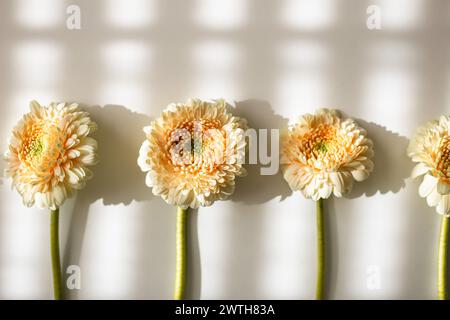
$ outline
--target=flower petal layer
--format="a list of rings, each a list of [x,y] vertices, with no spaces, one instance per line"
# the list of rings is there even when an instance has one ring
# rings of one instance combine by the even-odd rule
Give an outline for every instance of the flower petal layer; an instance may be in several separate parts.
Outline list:
[[[282,155],[281,160],[284,178],[288,183],[292,190],[302,192],[305,197],[315,200],[328,198],[333,194],[337,197],[341,197],[350,191],[354,180],[361,181],[366,180],[373,169],[373,163],[371,159],[373,155],[372,141],[366,137],[366,131],[350,119],[342,120],[336,110],[320,109],[315,115],[309,114],[303,115],[282,139]]]
[[[30,206],[36,204],[40,207],[54,210],[62,205],[66,199],[74,195],[76,191],[84,187],[87,180],[92,177],[92,173],[87,167],[97,163],[97,142],[89,136],[98,127],[91,120],[88,113],[80,111],[77,104],[53,103],[48,106],[42,106],[33,100],[30,104],[30,112],[25,114],[13,130],[8,149],[5,155],[7,166],[5,173],[12,181],[12,185],[21,195],[25,205]]]

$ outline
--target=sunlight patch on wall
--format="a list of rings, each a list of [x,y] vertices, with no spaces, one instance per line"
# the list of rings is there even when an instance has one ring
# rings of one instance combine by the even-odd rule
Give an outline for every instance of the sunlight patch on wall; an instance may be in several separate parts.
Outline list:
[[[416,117],[415,112],[417,104],[417,84],[412,73],[408,70],[404,70],[400,69],[394,70],[386,68],[379,68],[371,71],[366,81],[365,96],[363,103],[366,113],[366,117],[386,126],[404,133],[408,132],[407,123],[412,120],[408,117]]]
[[[41,275],[34,274],[31,269],[35,262],[28,259],[22,259],[19,257],[11,257],[14,262],[9,263],[5,262],[1,269],[0,278],[2,285],[1,293],[3,298],[12,299],[42,299],[43,295],[42,288],[38,288],[34,285],[30,285],[36,283],[36,278],[43,276]],[[48,278],[48,286],[51,286],[50,278]]]
[[[318,43],[306,41],[308,42],[291,42],[283,44],[278,53],[279,75],[276,84],[276,100],[277,110],[282,110],[285,116],[289,115],[291,119],[296,119],[299,113],[306,111],[312,111],[316,108],[326,106],[327,102],[327,91],[324,70],[328,60],[328,55],[325,47]]]
[[[417,54],[413,46],[403,43],[387,42],[375,44],[367,49],[369,66],[365,79],[365,86],[363,89],[363,98],[361,106],[364,110],[367,117],[396,131],[405,134],[409,133],[408,123],[413,123],[417,114],[419,87],[417,76],[418,70],[414,70],[414,65],[417,65]]]
[[[405,31],[420,27],[424,19],[424,14],[426,11],[425,4],[425,0],[376,0],[372,3],[380,6],[382,14],[382,24],[383,30]]]
[[[294,29],[305,30],[316,30],[330,27],[334,23],[336,12],[336,1],[332,0],[285,0],[282,2],[280,19],[282,24]]]
[[[32,29],[45,29],[62,25],[66,16],[65,13],[64,1],[58,0],[14,0],[15,8],[15,17],[17,22],[22,26]]]
[[[248,0],[197,0],[195,4],[194,15],[194,20],[198,22],[200,26],[215,29],[232,29],[241,27],[247,17],[247,12]]]
[[[200,207],[198,214],[198,237],[201,248],[201,259],[195,263],[201,263],[201,279],[216,279],[213,281],[201,281],[201,299],[220,299],[226,297],[227,293],[227,289],[230,285],[228,276],[233,263],[234,257],[224,258],[236,249],[229,247],[230,241],[226,241],[230,236],[230,224],[232,220],[232,213],[226,211],[227,208],[224,200],[215,203],[213,207]],[[208,212],[213,208],[215,212]]]
[[[110,104],[121,105],[134,110],[145,112],[145,106],[149,104],[150,88],[145,86],[147,76],[150,71],[152,60],[152,53],[150,49],[141,43],[132,41],[118,41],[105,44],[100,51],[100,56],[99,60],[102,65],[101,77],[103,78],[102,84],[99,89],[99,94],[98,98],[100,104]]]
[[[239,85],[238,80],[240,76],[239,68],[241,63],[241,55],[237,47],[228,42],[214,41],[205,41],[195,46],[191,52],[192,62],[193,78],[191,90],[191,96],[208,99],[209,98],[228,98],[238,96]]]
[[[149,102],[149,90],[142,87],[142,85],[137,81],[133,82],[127,81],[128,82],[116,80],[118,81],[112,81],[108,83],[101,87],[99,91],[99,95],[98,99],[100,105],[109,104],[118,105],[126,107],[128,109],[135,111],[145,112],[147,106]]]
[[[136,256],[136,251],[129,248],[135,248],[137,243],[135,229],[137,227],[136,220],[132,219],[133,213],[123,214],[128,210],[123,206],[112,206],[106,207],[102,205],[102,201],[97,201],[91,205],[89,212],[83,248],[82,260],[83,280],[86,285],[86,290],[90,296],[84,298],[95,298],[102,297],[106,299],[117,298],[125,298],[131,294],[133,283],[129,280],[134,271],[134,267]],[[96,284],[91,286],[91,283]]]
[[[279,52],[279,56],[282,61],[283,66],[296,68],[300,67],[306,69],[319,67],[326,62],[327,54],[326,50],[320,43],[311,41],[299,41],[295,42],[288,42],[283,44]]]
[[[109,43],[102,47],[101,52],[101,56],[100,58],[108,78],[133,78],[142,75],[148,67],[150,62],[151,57],[149,56],[151,53],[145,45],[139,42],[129,41],[118,41]]]
[[[47,104],[53,101],[58,101],[57,90],[62,77],[62,67],[63,53],[62,49],[54,43],[49,42],[31,41],[25,41],[17,44],[12,50],[10,54],[10,58],[12,67],[12,90],[7,98],[10,109],[8,117],[10,121],[15,123],[22,113],[29,111],[29,104],[31,100],[36,100],[42,104]]]
[[[380,64],[394,68],[401,66],[406,67],[413,67],[417,65],[417,61],[418,57],[417,52],[413,46],[406,42],[400,41],[393,41],[379,41],[373,42],[368,46],[366,48],[366,53],[370,62],[374,64]]]
[[[15,81],[22,87],[37,89],[43,89],[48,88],[56,84],[61,77],[62,61],[63,56],[62,49],[53,43],[34,41],[19,43],[13,50],[12,55],[14,75]]]
[[[354,228],[359,230],[352,233],[353,241],[357,241],[358,245],[350,246],[353,256],[359,256],[359,260],[353,263],[357,271],[351,273],[347,273],[349,280],[352,277],[360,277],[360,285],[356,286],[348,286],[356,294],[363,295],[370,299],[382,299],[383,294],[381,289],[390,285],[386,278],[386,269],[395,265],[402,256],[399,252],[398,244],[399,232],[398,226],[402,224],[402,217],[397,214],[392,214],[392,212],[405,212],[405,207],[398,199],[397,195],[390,194],[384,196],[384,206],[390,210],[381,210],[376,214],[366,214],[363,209],[370,206],[376,207],[378,201],[373,198],[369,198],[361,199],[354,207],[356,212],[364,212],[363,216]],[[390,247],[390,251],[385,249]]]
[[[20,118],[21,114],[25,113],[29,111],[29,104],[32,100],[36,100],[42,105],[46,105],[52,102],[62,101],[64,97],[60,97],[55,90],[43,90],[36,88],[37,89],[21,90],[17,91],[13,94],[9,100],[8,106],[9,106],[15,110],[14,114],[12,116],[12,121],[16,121]]]
[[[264,260],[263,271],[264,277],[260,279],[262,288],[261,289],[269,299],[287,299],[306,298],[299,295],[303,292],[311,292],[311,298],[314,291],[310,291],[315,285],[315,278],[310,276],[315,272],[316,255],[310,249],[315,240],[316,230],[311,226],[315,226],[315,216],[311,214],[301,215],[298,214],[298,208],[303,208],[304,212],[314,212],[314,204],[310,201],[304,199],[300,197],[291,197],[285,201],[286,208],[274,218],[271,214],[266,217],[268,221],[267,226],[264,230],[263,246],[266,253]],[[270,206],[274,211],[279,205],[278,200],[272,200]],[[269,222],[269,218],[274,220]]]
[[[17,192],[9,188],[9,182],[7,181],[8,186],[0,189],[1,216],[2,224],[9,227],[2,229],[0,249],[1,247],[0,259],[1,279],[2,287],[0,291],[3,297],[16,298],[23,298],[27,299],[41,297],[51,290],[50,273],[50,260],[48,243],[48,211],[42,210],[35,208],[28,209],[23,205],[22,200]]]
[[[106,0],[102,2],[106,8],[105,12],[107,21],[112,25],[119,28],[128,28],[130,29],[146,27],[153,23],[157,17],[156,0]]]

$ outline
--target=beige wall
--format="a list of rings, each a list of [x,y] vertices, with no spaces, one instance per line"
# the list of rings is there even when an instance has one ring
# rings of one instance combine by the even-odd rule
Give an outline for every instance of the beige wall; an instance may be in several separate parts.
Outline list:
[[[335,107],[356,118],[368,130],[375,143],[377,169],[369,180],[356,186],[350,198],[329,201],[329,298],[435,298],[438,216],[417,194],[417,184],[408,179],[411,164],[404,154],[408,139],[417,125],[449,111],[449,26],[450,2],[434,0],[345,0],[229,0],[225,1],[125,0],[94,1],[80,0],[0,1],[0,150],[5,151],[11,127],[28,108],[28,100],[35,99],[43,103],[54,100],[76,101],[85,105],[101,128],[96,136],[100,143],[102,163],[97,166],[95,181],[62,208],[62,244],[64,265],[80,265],[82,272],[82,290],[70,292],[71,298],[171,298],[174,271],[175,211],[158,198],[153,198],[136,163],[138,148],[143,139],[142,127],[159,114],[167,104],[185,100],[189,97],[210,98],[222,97],[236,103],[237,113],[245,115],[254,128],[283,128],[298,115],[322,106]],[[191,217],[188,298],[313,298],[315,285],[315,227],[314,204],[290,192],[280,175],[261,177],[253,167],[248,178],[240,179],[233,199],[199,211]],[[0,189],[0,298],[51,298],[48,226],[48,212],[23,207],[19,197],[2,178]],[[370,31],[366,26],[366,9],[372,3],[382,8],[382,29]],[[81,7],[81,30],[66,29],[66,9],[71,3]],[[374,290],[366,285],[374,271],[379,272],[381,288]]]

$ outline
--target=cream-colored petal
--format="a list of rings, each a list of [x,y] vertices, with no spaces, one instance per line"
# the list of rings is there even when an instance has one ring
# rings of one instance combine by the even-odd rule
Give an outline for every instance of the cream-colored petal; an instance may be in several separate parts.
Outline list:
[[[80,162],[84,165],[90,166],[94,165],[98,163],[98,158],[96,154],[88,154],[81,156],[79,159]]]
[[[197,99],[191,99],[187,104],[171,104],[163,112],[160,118],[153,121],[149,127],[144,128],[146,138],[140,149],[137,161],[138,165],[142,171],[147,172],[146,179],[147,185],[152,188],[153,194],[161,196],[167,203],[185,208],[189,207],[208,206],[217,200],[224,200],[234,192],[235,177],[246,175],[246,170],[242,167],[238,152],[245,149],[246,142],[239,134],[239,130],[243,131],[245,121],[228,113],[225,108],[225,102],[220,100],[214,101],[201,101]],[[176,148],[180,143],[193,142],[188,140],[196,137],[194,130],[199,130],[202,134],[200,153],[194,153],[193,163],[185,162]],[[188,133],[188,136],[172,134],[175,132]],[[232,139],[225,144],[225,134]]]
[[[60,206],[64,203],[65,200],[67,195],[66,196],[65,188],[60,185],[59,185],[54,188],[53,193],[54,201],[55,205],[59,207]]]
[[[325,199],[329,198],[332,192],[332,187],[330,186],[326,183],[324,183],[319,190],[319,194],[320,198]]]
[[[355,170],[351,172],[353,176],[356,181],[363,181],[367,179],[369,175],[369,172],[366,170]]]
[[[67,198],[73,195],[75,189],[81,189],[92,174],[85,166],[92,165],[97,162],[96,148],[97,144],[95,140],[86,136],[96,125],[90,120],[86,112],[79,112],[74,104],[68,105],[64,103],[52,103],[43,107],[33,100],[30,104],[30,112],[23,117],[15,127],[10,142],[6,171],[11,173],[12,185],[22,196],[25,204],[29,206],[36,205],[43,208],[55,209],[62,205]],[[29,148],[17,148],[23,144],[16,144],[19,140],[28,142]]]
[[[76,132],[77,136],[82,137],[82,136],[86,136],[89,132],[89,126],[87,125],[82,125],[78,127]]]
[[[150,144],[148,140],[145,140],[141,146],[139,153],[138,161],[138,165],[143,172],[149,171],[151,168],[151,167],[148,161],[149,160],[149,156],[148,155],[150,151]]]
[[[344,185],[345,183],[342,176],[339,172],[333,172],[331,173],[330,173],[329,177],[333,185],[333,194],[337,197],[341,197],[342,195],[345,191]]]
[[[416,178],[425,174],[430,171],[430,168],[426,165],[423,163],[418,163],[413,169],[411,174],[411,178],[415,179]]]
[[[426,197],[426,199],[428,206],[432,207],[437,206],[440,201],[442,197],[443,196],[438,193],[436,188],[434,188],[430,194]]]
[[[41,106],[40,105],[37,101],[33,100],[30,103],[30,108],[31,112],[36,113],[36,114],[40,113]]]
[[[419,194],[421,197],[425,197],[429,195],[437,186],[437,184],[438,180],[434,177],[428,174],[427,173],[424,177],[423,181],[419,187]]]
[[[448,215],[450,211],[450,195],[446,195],[442,196],[440,201],[437,207],[437,212],[440,214],[444,215]]]
[[[81,154],[81,152],[79,150],[73,149],[69,151],[68,154],[69,159],[74,159],[80,156]]]
[[[311,198],[316,192],[315,185],[315,179],[317,178],[313,178],[308,184],[306,184],[305,188],[302,189],[304,194],[307,198]]]

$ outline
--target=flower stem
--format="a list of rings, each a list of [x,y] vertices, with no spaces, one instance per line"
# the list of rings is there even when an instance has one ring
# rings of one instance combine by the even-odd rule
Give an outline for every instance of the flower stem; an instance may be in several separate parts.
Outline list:
[[[447,300],[448,297],[447,292],[447,247],[449,228],[449,218],[445,216],[442,217],[441,225],[439,245],[438,266],[438,300]]]
[[[325,233],[323,205],[324,199],[319,199],[316,203],[316,209],[317,231],[317,252],[318,256],[317,265],[317,277],[316,296],[316,300],[320,300],[324,299],[324,288],[325,266],[325,238],[324,233]]]
[[[60,259],[59,242],[59,208],[55,210],[51,210],[50,215],[50,241],[51,257],[53,278],[53,282],[54,300],[62,300],[62,276]]]
[[[177,209],[176,238],[176,268],[175,285],[174,300],[183,300],[184,296],[186,276],[186,227],[187,209],[183,209],[179,207]]]

